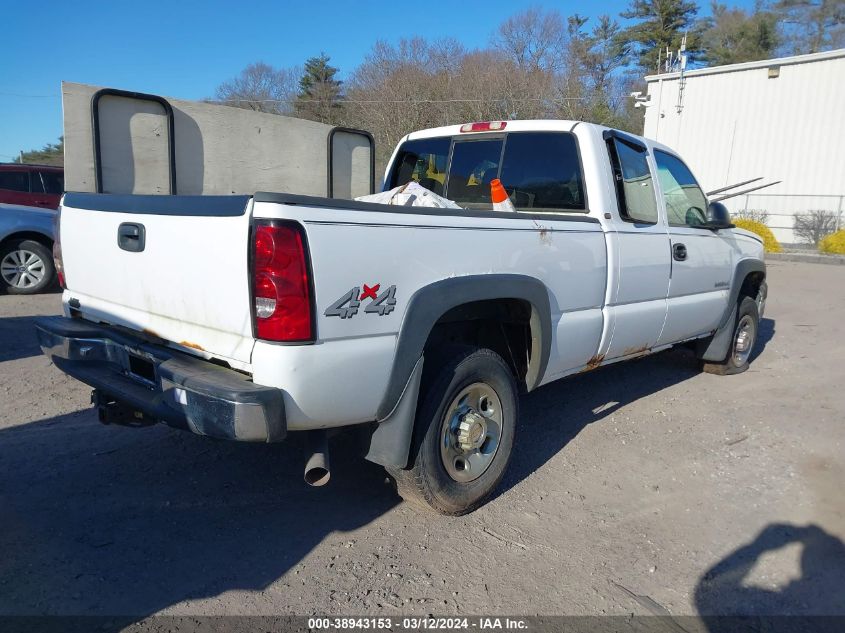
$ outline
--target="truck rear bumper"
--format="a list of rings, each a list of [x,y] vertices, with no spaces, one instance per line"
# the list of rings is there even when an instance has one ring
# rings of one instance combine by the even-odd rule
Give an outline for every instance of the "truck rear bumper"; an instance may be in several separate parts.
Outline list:
[[[199,434],[224,439],[260,442],[276,442],[285,439],[286,429],[283,394],[280,389],[253,384],[244,374],[162,346],[151,344],[122,330],[67,317],[42,317],[35,322],[42,351],[64,372],[97,389],[99,402],[113,400],[124,409],[142,414],[139,418],[149,418]]]

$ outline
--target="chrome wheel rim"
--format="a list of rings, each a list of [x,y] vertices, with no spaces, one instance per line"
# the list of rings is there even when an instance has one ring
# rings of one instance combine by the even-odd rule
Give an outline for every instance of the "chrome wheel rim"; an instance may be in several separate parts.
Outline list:
[[[30,250],[19,249],[9,252],[0,262],[0,274],[7,285],[20,289],[29,289],[39,284],[44,278],[46,271],[45,263],[40,256]]]
[[[740,320],[738,324],[734,341],[733,352],[733,362],[738,368],[747,362],[752,350],[756,336],[756,325],[753,318],[749,315],[745,315]]]
[[[453,480],[463,483],[471,482],[483,475],[491,465],[500,445],[503,426],[501,400],[491,386],[481,381],[470,385],[461,390],[446,410],[441,426],[440,456],[446,471]]]

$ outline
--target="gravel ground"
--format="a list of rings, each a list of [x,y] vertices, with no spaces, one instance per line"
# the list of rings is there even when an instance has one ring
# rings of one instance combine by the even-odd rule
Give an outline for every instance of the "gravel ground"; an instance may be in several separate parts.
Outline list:
[[[295,439],[277,446],[234,445],[159,427],[136,429],[100,426],[88,403],[89,389],[58,372],[39,352],[33,334],[33,316],[59,312],[60,295],[0,298],[0,614],[172,615],[269,614],[659,614],[734,613],[845,614],[845,497],[845,385],[843,381],[845,267],[783,262],[770,263],[770,299],[751,370],[732,378],[700,374],[689,351],[674,350],[546,386],[522,399],[522,415],[512,467],[496,499],[473,514],[457,519],[419,513],[396,497],[379,467],[344,453],[341,439],[335,440],[332,481],[324,490],[302,484],[303,446]]]

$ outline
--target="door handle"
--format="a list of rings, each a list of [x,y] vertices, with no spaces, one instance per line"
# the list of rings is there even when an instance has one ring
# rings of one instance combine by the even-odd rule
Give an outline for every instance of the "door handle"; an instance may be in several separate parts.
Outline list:
[[[117,239],[119,248],[131,252],[142,252],[145,247],[145,228],[143,224],[129,223],[121,223],[118,229]]]
[[[681,243],[677,243],[673,245],[673,259],[677,261],[685,261],[687,258],[687,249],[685,245]]]

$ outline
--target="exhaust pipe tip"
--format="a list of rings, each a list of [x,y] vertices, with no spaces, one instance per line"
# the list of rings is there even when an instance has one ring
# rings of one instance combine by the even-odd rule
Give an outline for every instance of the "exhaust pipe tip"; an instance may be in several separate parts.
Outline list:
[[[306,467],[304,475],[304,480],[309,486],[319,487],[328,483],[330,479],[330,470],[327,468],[318,466],[311,468]]]
[[[318,487],[326,485],[330,479],[330,466],[328,448],[327,436],[325,431],[314,431],[309,433],[309,450],[310,456],[306,463],[304,473],[304,482],[311,486]]]

